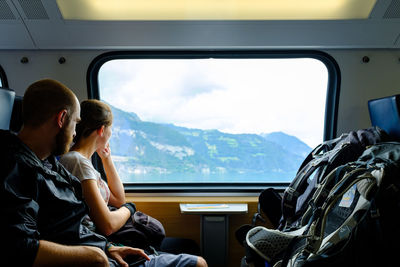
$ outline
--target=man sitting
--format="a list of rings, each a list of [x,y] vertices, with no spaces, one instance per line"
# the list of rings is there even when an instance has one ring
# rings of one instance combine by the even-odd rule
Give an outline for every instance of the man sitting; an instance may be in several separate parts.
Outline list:
[[[64,169],[62,165],[55,160],[55,155],[60,155],[67,151],[75,134],[75,127],[80,118],[80,106],[78,100],[72,91],[62,84],[54,80],[47,79],[34,82],[26,91],[23,101],[23,128],[17,136],[7,131],[0,131],[0,147],[1,211],[2,247],[1,251],[2,265],[10,266],[127,266],[128,257],[137,256],[147,259],[141,266],[208,266],[203,258],[186,254],[173,255],[169,254],[153,255],[147,256],[143,250],[137,248],[112,246],[105,237],[91,231],[81,223],[83,219],[89,212],[82,198],[81,186],[79,180]]]

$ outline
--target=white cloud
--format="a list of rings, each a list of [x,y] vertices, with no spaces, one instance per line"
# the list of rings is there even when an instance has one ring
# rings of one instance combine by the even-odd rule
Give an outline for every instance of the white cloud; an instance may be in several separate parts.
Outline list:
[[[105,63],[100,72],[100,91],[101,98],[121,109],[136,113],[143,120],[168,123],[192,128],[213,129],[233,133],[265,133],[280,131],[296,136],[311,146],[315,146],[322,140],[327,80],[327,69],[321,62],[313,59],[282,59],[253,60],[241,59],[206,59],[202,60],[116,60]]]

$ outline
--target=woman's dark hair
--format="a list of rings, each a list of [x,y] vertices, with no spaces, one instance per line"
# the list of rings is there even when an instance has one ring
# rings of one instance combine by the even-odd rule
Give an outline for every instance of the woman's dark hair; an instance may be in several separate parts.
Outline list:
[[[106,103],[93,99],[89,99],[91,100],[86,100],[81,102],[81,111],[80,115],[81,119],[79,123],[77,124],[76,129],[76,135],[73,142],[77,142],[80,138],[84,137],[88,137],[92,132],[98,129],[103,126],[107,127],[111,125],[113,120],[113,117],[111,109]]]

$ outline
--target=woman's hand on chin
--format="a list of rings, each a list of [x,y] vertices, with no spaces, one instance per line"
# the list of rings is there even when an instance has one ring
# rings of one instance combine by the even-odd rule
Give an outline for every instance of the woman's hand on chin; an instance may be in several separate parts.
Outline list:
[[[106,147],[101,147],[96,150],[96,151],[100,157],[102,159],[106,159],[110,157],[111,155],[111,150],[108,142],[105,146]]]

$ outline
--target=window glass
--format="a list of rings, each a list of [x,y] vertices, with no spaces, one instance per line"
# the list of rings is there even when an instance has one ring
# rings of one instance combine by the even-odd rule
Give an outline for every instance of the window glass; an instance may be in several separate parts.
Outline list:
[[[113,133],[110,143],[114,162],[124,183],[158,184],[169,183],[270,183],[291,181],[304,158],[313,148],[323,140],[325,111],[328,83],[328,71],[325,63],[313,58],[201,58],[155,59],[132,58],[109,60],[101,66],[98,75],[99,97],[111,106],[114,114]]]

